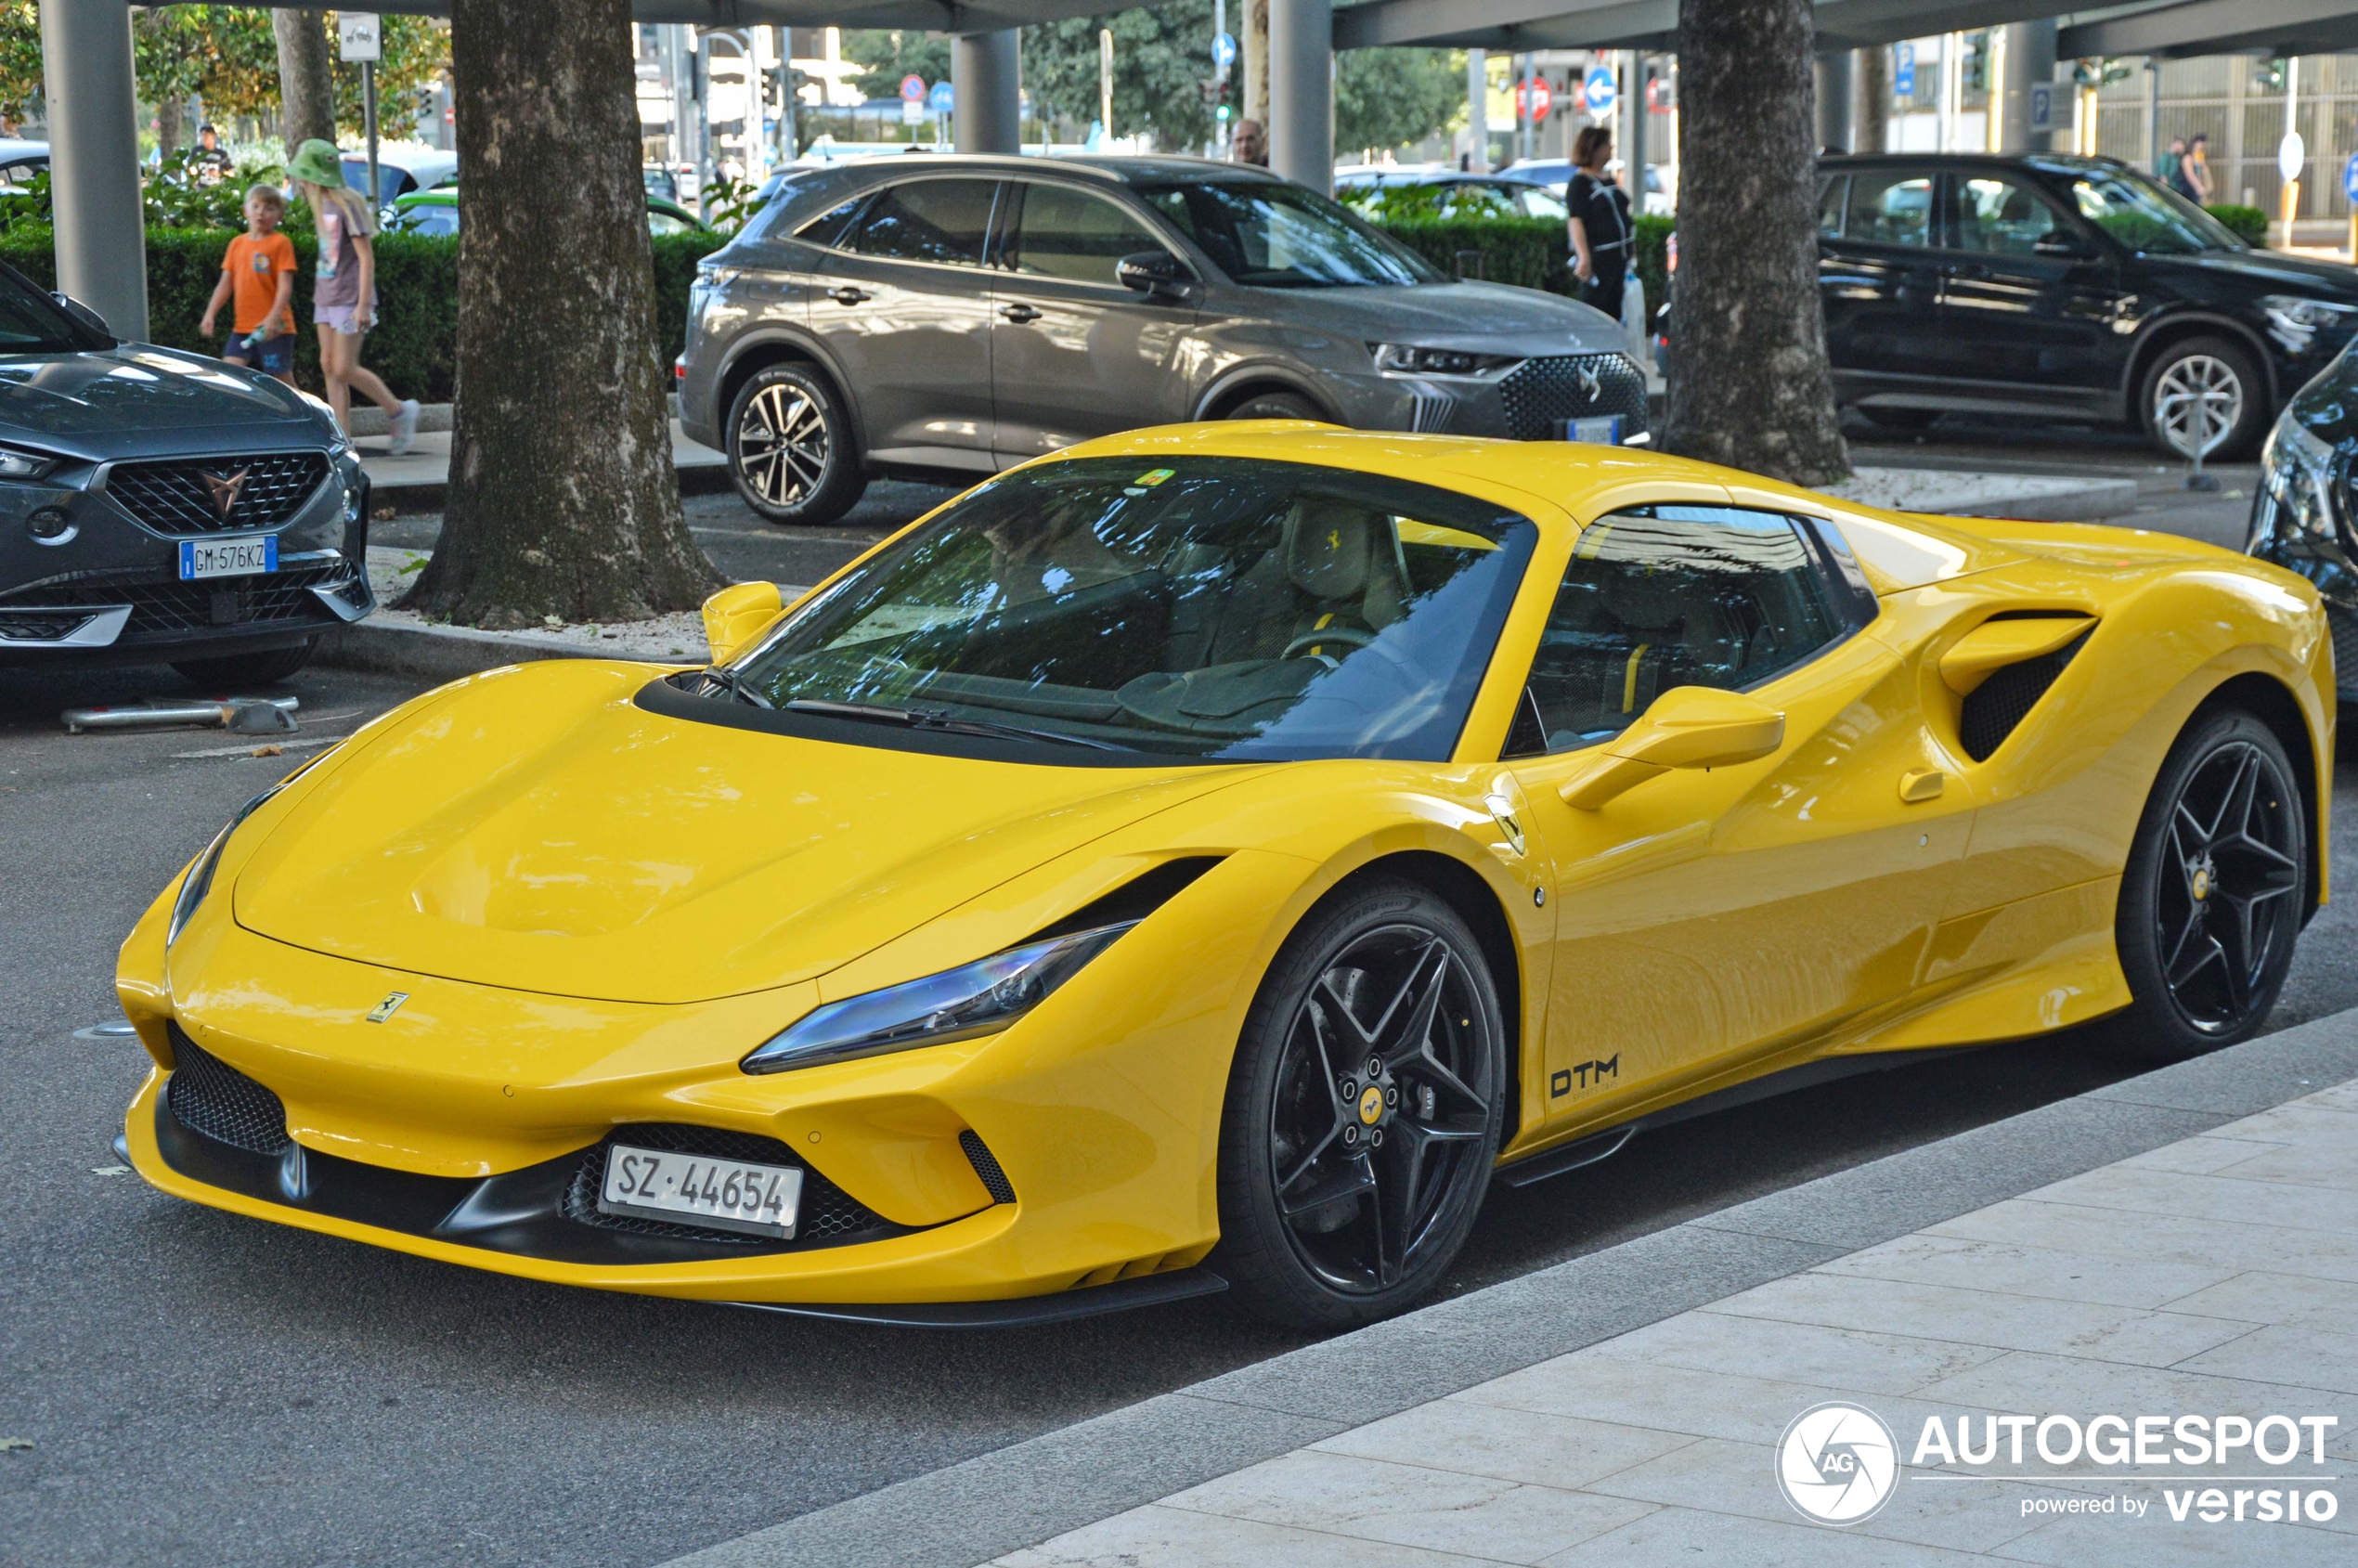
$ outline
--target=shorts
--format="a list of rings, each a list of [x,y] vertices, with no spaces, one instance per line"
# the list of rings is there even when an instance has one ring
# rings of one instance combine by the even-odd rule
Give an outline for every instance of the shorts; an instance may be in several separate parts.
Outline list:
[[[266,374],[277,376],[287,376],[292,373],[296,335],[291,331],[264,341],[259,346],[249,347],[243,334],[236,335],[225,350],[222,357],[232,362],[250,365]]]
[[[315,305],[314,317],[315,325],[346,335],[354,335],[357,330],[353,324],[356,305]]]

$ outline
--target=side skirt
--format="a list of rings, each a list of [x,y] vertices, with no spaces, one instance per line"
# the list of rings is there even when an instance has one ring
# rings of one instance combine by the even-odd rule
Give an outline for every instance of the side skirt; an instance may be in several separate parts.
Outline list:
[[[1101,1315],[1218,1294],[1229,1289],[1227,1279],[1199,1265],[1173,1272],[1040,1296],[962,1302],[862,1304],[725,1302],[718,1304],[795,1316],[888,1327],[946,1328],[1003,1328],[1059,1324]]]

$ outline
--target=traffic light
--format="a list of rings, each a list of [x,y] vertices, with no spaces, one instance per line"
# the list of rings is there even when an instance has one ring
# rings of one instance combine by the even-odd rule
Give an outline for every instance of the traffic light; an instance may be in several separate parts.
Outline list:
[[[1979,92],[1987,86],[1989,50],[1988,33],[1967,35],[1963,45],[1963,57],[1961,62],[1963,87],[1969,92]]]
[[[2281,95],[2286,88],[2286,61],[2280,58],[2261,62],[2255,66],[2252,80],[2252,88],[2255,92],[2266,95]]]

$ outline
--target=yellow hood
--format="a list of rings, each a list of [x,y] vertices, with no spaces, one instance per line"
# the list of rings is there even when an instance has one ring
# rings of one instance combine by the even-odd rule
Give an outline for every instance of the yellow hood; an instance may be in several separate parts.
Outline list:
[[[309,787],[237,873],[234,910],[240,925],[285,943],[393,968],[525,991],[616,1001],[685,1003],[795,983],[834,968],[1058,854],[1242,775],[1231,767],[1045,768],[810,741],[663,717],[631,702],[652,676],[647,667],[560,661],[492,673],[395,724]]]

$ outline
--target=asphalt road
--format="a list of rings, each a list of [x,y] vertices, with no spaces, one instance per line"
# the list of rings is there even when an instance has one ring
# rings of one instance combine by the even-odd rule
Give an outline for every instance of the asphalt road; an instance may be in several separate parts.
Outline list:
[[[240,802],[290,766],[244,755],[218,732],[67,737],[56,720],[62,706],[180,690],[168,672],[130,671],[74,679],[0,673],[0,1433],[33,1445],[0,1452],[0,1563],[195,1565],[647,1564],[1289,1348],[1299,1341],[1207,1302],[1054,1329],[967,1335],[873,1330],[525,1284],[281,1229],[166,1199],[113,1167],[109,1143],[146,1061],[129,1041],[76,1039],[75,1030],[112,1018],[112,952],[142,906]],[[1642,1138],[1614,1160],[1491,1201],[1449,1289],[1480,1286],[2121,1077],[2131,1069],[2068,1035],[1875,1074],[1697,1121]],[[726,571],[804,581],[940,494],[879,485],[860,514],[824,538],[778,537],[721,497],[691,503],[697,532]],[[2333,906],[2305,934],[2277,1026],[2358,1004],[2358,916]],[[1968,457],[2122,470],[2149,465],[2139,450],[2103,441],[2052,442],[2028,454],[2006,433],[1966,428],[1905,449],[1960,466]],[[410,693],[400,681],[321,670],[297,678],[307,738],[334,735]],[[2155,478],[2152,514],[2187,531],[2230,529],[2244,500],[2185,498]],[[2336,792],[2336,880],[2354,887],[2358,786]]]

